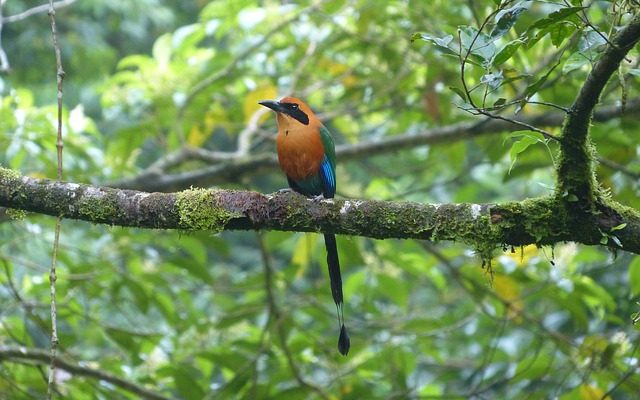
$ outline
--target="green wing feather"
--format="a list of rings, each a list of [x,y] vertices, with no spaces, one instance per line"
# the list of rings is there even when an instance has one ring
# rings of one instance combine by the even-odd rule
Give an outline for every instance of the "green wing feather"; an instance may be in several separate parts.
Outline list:
[[[325,154],[329,160],[333,171],[335,174],[336,162],[335,149],[335,145],[331,134],[327,128],[322,124],[320,128],[320,133],[321,141],[323,145]]]

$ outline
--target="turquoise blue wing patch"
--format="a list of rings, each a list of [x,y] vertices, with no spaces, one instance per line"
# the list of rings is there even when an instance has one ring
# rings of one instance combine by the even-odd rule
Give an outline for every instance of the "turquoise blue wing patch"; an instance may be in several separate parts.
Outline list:
[[[321,164],[319,172],[323,187],[323,194],[325,198],[333,198],[335,194],[336,188],[336,181],[335,170],[328,157],[325,155]]]

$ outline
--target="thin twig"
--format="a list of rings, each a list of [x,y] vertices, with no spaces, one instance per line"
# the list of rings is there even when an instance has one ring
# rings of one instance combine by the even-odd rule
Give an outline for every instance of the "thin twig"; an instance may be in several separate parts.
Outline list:
[[[463,55],[463,46],[462,39],[459,31],[459,46],[460,70],[461,82],[468,102],[472,108],[458,107],[473,114],[483,115],[493,119],[497,119],[512,123],[542,134],[544,136],[549,139],[558,140],[555,136],[549,132],[531,125],[509,118],[498,115],[487,111],[484,107],[484,102],[487,92],[485,91],[483,99],[483,107],[478,107],[473,99],[471,91],[474,90],[468,88],[465,77],[466,65],[471,54],[475,44],[483,30],[494,16],[511,2],[505,2],[486,17],[484,21],[482,22]]]
[[[306,7],[299,10],[288,18],[281,20],[278,24],[265,34],[255,43],[239,53],[224,67],[210,74],[193,86],[186,96],[183,102],[178,108],[175,120],[175,128],[178,137],[181,143],[186,143],[182,122],[184,115],[192,101],[203,91],[219,80],[228,76],[238,65],[242,61],[254,53],[270,39],[274,35],[308,12],[318,7],[324,0],[319,0]]]
[[[304,379],[294,359],[286,340],[286,332],[283,325],[284,316],[280,311],[275,300],[275,295],[273,289],[274,284],[273,279],[273,269],[268,251],[265,244],[263,234],[257,231],[257,238],[263,263],[265,283],[265,289],[267,296],[267,300],[269,308],[269,312],[275,324],[278,339],[282,350],[285,355],[289,368],[295,379],[301,387],[305,387],[315,392],[323,399],[328,400],[329,396],[319,387],[308,382]]]
[[[45,4],[31,8],[21,13],[6,17],[0,19],[0,23],[10,23],[20,21],[30,17],[34,15],[44,13],[48,13],[51,7],[51,3]],[[57,10],[58,9],[68,6],[76,2],[78,0],[63,0],[52,3]]]
[[[504,335],[509,317],[505,315],[504,317],[500,319],[500,323],[499,327],[495,332],[488,350],[485,353],[481,363],[474,370],[471,374],[468,380],[469,382],[473,381],[475,377],[479,375],[479,378],[473,388],[468,393],[469,398],[476,398],[483,392],[492,385],[487,385],[484,390],[481,387],[485,380],[485,375],[489,365],[493,360],[499,345],[501,337]]]
[[[475,106],[472,108],[465,108],[461,106],[457,107],[462,110],[470,113],[473,115],[482,115],[494,119],[500,120],[511,123],[541,134],[546,138],[551,140],[558,141],[558,137],[547,131],[530,124],[510,118],[501,116],[497,114],[491,113]]]
[[[494,314],[486,311],[482,306],[482,302],[477,298],[478,292],[501,303],[507,308],[514,312],[514,316],[522,319],[530,326],[534,328],[546,337],[551,339],[557,346],[562,351],[567,354],[571,354],[568,350],[563,350],[563,346],[567,346],[574,350],[580,346],[581,350],[591,350],[596,352],[600,352],[592,347],[579,344],[570,337],[560,332],[547,327],[542,321],[532,316],[527,314],[527,308],[511,308],[512,302],[505,298],[495,291],[475,280],[466,278],[433,243],[426,241],[419,242],[424,249],[436,258],[451,274],[458,283],[461,288],[476,300],[475,302],[480,305],[485,314],[492,318],[496,318]],[[572,363],[573,369],[568,372],[567,378],[575,371],[579,370],[583,367],[576,364],[571,356],[566,360]],[[612,370],[619,373],[623,373],[622,369],[616,366],[612,366]],[[631,376],[627,370],[622,378],[620,383]],[[463,397],[468,398],[475,398],[473,393],[468,393]],[[508,379],[513,379],[518,374],[515,374]],[[630,357],[632,357],[636,350],[634,350]],[[480,391],[485,391],[489,388],[485,388]],[[469,286],[473,286],[472,290]]]
[[[29,316],[42,331],[42,332],[46,332],[47,328],[47,324],[33,309],[40,305],[37,303],[30,303],[26,302],[19,292],[13,280],[9,266],[9,262],[6,258],[2,258],[1,261],[4,267],[5,273],[7,280],[9,288],[15,299],[25,311]]]
[[[2,16],[2,9],[7,0],[0,0],[0,73],[9,71],[10,67],[7,55],[2,46],[2,32],[4,20]]]
[[[107,372],[81,365],[58,355],[54,360],[56,366],[74,375],[88,377],[107,382],[112,385],[130,392],[145,399],[160,400],[168,400],[169,398],[129,381]],[[48,362],[50,356],[46,350],[22,347],[16,347],[0,346],[0,361],[7,360],[19,363],[34,362],[44,364]]]
[[[615,383],[607,392],[602,395],[601,400],[610,399],[613,393],[628,379],[635,374],[638,370],[638,366],[634,364],[629,366],[628,371]],[[636,344],[635,344],[631,353],[627,358],[631,360],[640,346],[640,342],[636,340]]]
[[[244,157],[233,157],[231,153],[216,152],[186,147],[161,159],[154,166],[162,169],[149,167],[133,177],[107,183],[110,187],[154,191],[165,191],[185,189],[191,186],[210,186],[217,183],[237,180],[240,175],[250,174],[255,175],[264,171],[278,168],[276,156],[268,152]],[[492,118],[485,118],[479,121],[463,122],[427,129],[419,133],[404,133],[379,139],[364,141],[360,143],[336,146],[337,159],[342,162],[375,156],[405,149],[413,149],[419,146],[439,144],[463,140],[489,134],[493,135],[520,130],[522,125],[528,129],[527,125],[536,126],[560,127],[566,115],[563,111],[531,115],[525,115],[515,121],[503,121]],[[598,107],[594,115],[594,121],[605,121],[625,115],[619,105]],[[199,160],[217,165],[206,166],[199,169],[171,174],[167,174],[166,165],[175,166],[190,160]],[[626,115],[631,115],[640,110],[640,98],[635,98],[627,103]]]
[[[261,107],[252,114],[246,127],[238,134],[237,149],[234,154],[238,157],[247,156],[253,143],[253,139],[260,126],[260,120],[269,110],[263,107]],[[287,91],[286,95],[293,95],[296,89],[298,80],[308,62],[312,59],[312,55],[317,46],[317,42],[311,41],[305,52],[292,77],[291,82]]]
[[[634,171],[623,165],[612,160],[606,159],[602,157],[598,157],[598,163],[614,171],[617,171],[631,178],[636,179],[640,179],[640,173]]]
[[[227,76],[230,72],[234,70],[238,63],[246,58],[267,42],[272,36],[308,12],[318,7],[323,1],[317,1],[307,7],[302,8],[289,17],[284,19],[269,31],[261,37],[261,39],[241,52],[228,64],[223,68],[214,72],[196,84],[188,94],[181,109],[185,109],[198,94],[217,81]]]
[[[484,28],[494,16],[511,2],[506,2],[489,14],[479,27],[477,31],[463,56],[463,45],[460,30],[458,32],[459,47],[460,71],[460,76],[462,85],[468,101],[471,106],[478,109],[472,97],[471,92],[468,87],[466,82],[465,73],[467,61],[472,51],[475,44]]]
[[[47,400],[52,398],[55,386],[55,378],[56,356],[59,341],[57,331],[56,281],[57,277],[56,269],[57,263],[62,216],[60,214],[56,219],[50,274],[51,329],[50,364],[47,389]],[[65,74],[62,66],[61,53],[57,35],[54,2],[50,0],[48,14],[50,19],[53,45],[56,59],[57,99],[57,135],[56,139],[57,161],[57,180],[62,182],[63,176],[63,146],[64,148],[62,133],[62,110],[63,82]]]
[[[583,7],[581,11],[582,17],[579,12],[577,15],[584,25],[590,28],[599,36],[610,46],[614,47],[619,50],[618,46],[610,41],[608,37],[593,25],[590,21],[587,14],[586,9],[592,5],[590,4]],[[572,4],[565,0],[564,3],[567,7],[572,7]],[[632,62],[629,58],[625,56],[625,61]]]

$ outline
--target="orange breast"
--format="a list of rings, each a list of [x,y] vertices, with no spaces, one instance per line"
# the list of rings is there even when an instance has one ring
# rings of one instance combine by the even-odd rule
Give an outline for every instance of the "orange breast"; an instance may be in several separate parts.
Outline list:
[[[280,166],[287,176],[295,180],[302,180],[310,177],[318,172],[322,161],[324,157],[324,149],[321,141],[319,132],[317,126],[305,126],[298,124],[289,124],[279,119],[279,132],[276,140],[278,157]]]

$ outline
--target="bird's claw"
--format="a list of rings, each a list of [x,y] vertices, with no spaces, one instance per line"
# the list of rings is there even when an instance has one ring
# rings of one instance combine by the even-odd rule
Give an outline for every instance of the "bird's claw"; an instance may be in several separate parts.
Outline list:
[[[288,193],[294,191],[290,188],[282,188],[278,190],[277,193]]]
[[[324,200],[325,200],[325,198],[323,194],[322,194],[315,196],[310,199],[314,202],[318,202]]]

